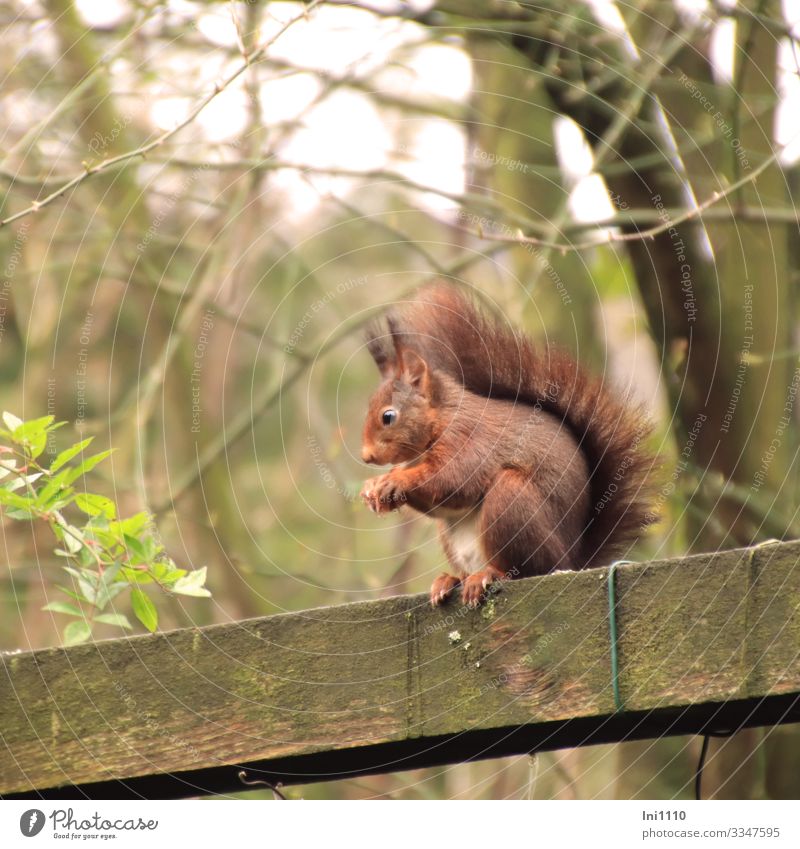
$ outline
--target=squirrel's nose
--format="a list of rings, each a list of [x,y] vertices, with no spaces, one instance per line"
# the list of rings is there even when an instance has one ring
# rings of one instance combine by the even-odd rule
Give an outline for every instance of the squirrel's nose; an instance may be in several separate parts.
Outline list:
[[[366,447],[362,447],[362,458],[364,462],[370,464],[374,463],[374,456],[370,448]]]

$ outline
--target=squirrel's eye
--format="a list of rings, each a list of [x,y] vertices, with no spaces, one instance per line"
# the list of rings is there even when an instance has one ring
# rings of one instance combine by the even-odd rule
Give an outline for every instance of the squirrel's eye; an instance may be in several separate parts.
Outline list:
[[[393,424],[397,420],[398,414],[396,410],[390,408],[386,410],[382,413],[382,422],[384,426],[389,426]]]

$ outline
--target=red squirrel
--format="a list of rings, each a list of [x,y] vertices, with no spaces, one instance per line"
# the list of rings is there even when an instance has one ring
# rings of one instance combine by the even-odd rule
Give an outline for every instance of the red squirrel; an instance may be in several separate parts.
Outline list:
[[[410,301],[393,308],[367,331],[367,345],[384,381],[370,399],[363,432],[362,457],[366,463],[394,466],[389,472],[366,481],[360,496],[378,514],[406,505],[438,520],[441,541],[452,571],[435,578],[429,596],[434,607],[444,602],[460,584],[464,604],[477,607],[494,581],[602,565],[633,542],[654,518],[648,509],[653,493],[652,474],[659,461],[641,445],[653,428],[642,408],[617,395],[599,378],[588,375],[569,355],[551,346],[538,348],[531,339],[476,305],[473,299],[451,284],[436,283],[420,289]]]

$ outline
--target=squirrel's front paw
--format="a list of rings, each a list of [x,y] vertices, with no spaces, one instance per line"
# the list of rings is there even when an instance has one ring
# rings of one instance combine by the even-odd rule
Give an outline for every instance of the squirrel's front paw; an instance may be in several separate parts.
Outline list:
[[[361,496],[366,505],[374,512],[379,514],[388,512],[397,509],[405,501],[405,497],[397,483],[389,473],[367,481],[362,489]]]

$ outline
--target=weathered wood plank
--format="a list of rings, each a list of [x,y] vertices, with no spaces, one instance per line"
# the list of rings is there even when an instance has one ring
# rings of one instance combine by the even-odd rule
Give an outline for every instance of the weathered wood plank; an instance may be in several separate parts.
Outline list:
[[[620,676],[625,712],[615,714],[610,674],[606,569],[558,574],[511,583],[482,609],[469,612],[457,600],[442,610],[431,610],[424,596],[399,597],[83,646],[1,656],[0,683],[0,795],[15,794],[79,784],[94,784],[93,795],[183,795],[236,788],[238,767],[246,764],[288,784],[356,773],[390,771],[436,763],[620,739],[800,719],[800,542],[617,568]]]

